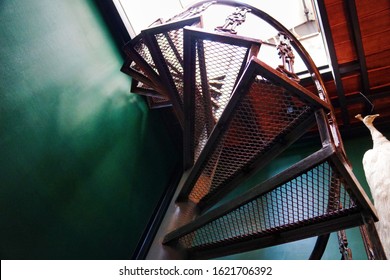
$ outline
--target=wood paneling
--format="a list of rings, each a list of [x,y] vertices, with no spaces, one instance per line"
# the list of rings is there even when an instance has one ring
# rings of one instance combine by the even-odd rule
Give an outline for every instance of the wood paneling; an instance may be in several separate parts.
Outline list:
[[[388,0],[374,0],[376,1],[368,0],[356,0],[356,5],[358,12],[359,18],[362,18],[368,15],[377,14],[384,10],[389,9],[390,9],[390,1]],[[338,0],[338,3],[342,1]]]
[[[380,33],[376,33],[371,35],[365,36],[367,37],[362,38],[364,48],[366,56],[372,54],[380,53],[389,49],[390,39],[388,36],[390,35],[390,29],[386,29],[388,30],[384,30],[382,34]]]
[[[389,66],[382,68],[378,68],[374,70],[368,71],[368,75],[370,83],[370,87],[373,89],[383,87],[390,85],[390,64]]]
[[[390,128],[390,32],[390,0],[379,0],[375,1],[367,0],[324,0],[326,13],[329,22],[330,34],[334,42],[336,66],[343,69],[341,81],[342,86],[336,88],[335,81],[331,80],[325,82],[326,89],[335,107],[336,118],[342,130],[348,135],[348,131],[359,129],[365,130],[362,123],[353,117],[358,113],[363,114],[370,113],[370,107],[359,92],[364,92],[374,105],[374,113],[378,113],[382,116],[376,120],[377,124]],[[342,113],[345,109],[348,113],[350,126],[344,126],[342,120]],[[359,43],[363,50],[364,60],[358,58]],[[356,9],[356,14],[349,8],[351,3],[355,3]],[[368,80],[368,92],[364,88],[364,80]],[[340,102],[340,96],[347,102]],[[309,91],[315,89],[309,87]],[[342,87],[343,92],[339,91]]]
[[[340,44],[335,44],[337,59],[337,60],[339,64],[344,64],[353,61],[357,60],[357,54],[352,41],[346,41]]]
[[[390,49],[386,49],[388,50],[384,50],[378,53],[374,53],[369,55],[366,54],[366,62],[368,70],[374,69],[377,68],[381,68],[389,65]]]
[[[378,33],[383,35],[384,32],[388,32],[390,28],[390,9],[386,9],[386,10],[381,11],[376,14],[369,14],[368,16],[364,17],[359,17],[360,28],[362,36],[363,37],[373,34],[378,34]]]
[[[334,3],[326,6],[326,8],[330,25],[331,27],[336,26],[339,24],[341,24],[347,21],[346,15],[347,16],[346,12],[346,8],[343,2],[344,1],[338,1]]]

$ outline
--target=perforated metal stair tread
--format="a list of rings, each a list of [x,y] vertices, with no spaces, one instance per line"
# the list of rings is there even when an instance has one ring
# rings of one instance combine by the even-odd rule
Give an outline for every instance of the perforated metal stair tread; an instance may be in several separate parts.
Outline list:
[[[201,216],[192,222],[168,234],[165,239],[164,244],[175,244],[176,248],[184,249],[194,258],[209,258],[267,247],[304,238],[315,236],[363,224],[364,218],[362,211],[375,216],[375,212],[368,198],[361,193],[361,189],[348,166],[343,165],[342,160],[333,146],[327,146],[270,179],[262,183],[235,199]]]
[[[145,40],[162,81],[167,90],[170,99],[172,103],[178,119],[182,125],[184,121],[183,104],[183,64],[183,28],[186,26],[201,26],[201,17],[194,17],[159,25],[142,31],[141,34]]]
[[[186,168],[191,167],[198,157],[213,129],[230,99],[233,89],[236,84],[249,60],[253,56],[257,56],[261,45],[261,41],[248,38],[230,35],[218,32],[206,32],[198,28],[185,27],[184,30],[184,94],[185,109],[184,144],[184,159]]]
[[[181,192],[179,200],[189,199],[194,202],[198,203],[200,208],[209,207],[233,188],[237,186],[243,178],[248,177],[248,173],[253,172],[265,165],[297,139],[308,129],[315,124],[314,112],[320,108],[328,109],[328,105],[296,83],[288,79],[259,60],[253,57],[247,67],[230,100],[194,166]]]
[[[149,49],[145,42],[145,40],[141,34],[137,36],[124,46],[124,51],[127,57],[127,59],[122,67],[122,71],[126,72],[127,68],[131,70],[144,80],[138,79],[144,82],[146,80],[150,82],[146,84],[148,84],[158,91],[163,91],[164,89],[158,71],[156,67]]]
[[[157,69],[155,66],[153,59],[142,35],[140,34],[124,46],[124,51],[126,55],[126,59],[121,68],[122,72],[132,77],[131,92],[134,93],[146,96],[148,104],[150,109],[165,107],[172,105],[168,95],[167,90],[163,85]]]
[[[162,203],[166,206],[163,219],[151,238],[154,242],[147,249],[149,258],[211,258],[248,251],[320,235],[361,225],[367,253],[383,259],[384,253],[375,229],[374,221],[378,219],[372,204],[352,172],[343,145],[332,106],[320,73],[310,56],[297,38],[282,24],[260,9],[240,2],[221,0],[199,2],[165,22],[159,19],[124,46],[127,58],[121,70],[134,78],[131,91],[146,96],[150,108],[172,106],[175,116],[174,123],[184,130],[177,133],[183,136],[183,153],[184,171],[175,191],[170,191]],[[231,191],[245,182],[309,131],[318,133],[322,148],[309,156],[229,202],[210,210]],[[259,20],[267,23],[274,31],[279,44],[274,50],[282,63],[273,68],[257,58],[265,43],[259,39],[248,38],[237,35],[246,22],[259,23],[259,34],[263,31]],[[299,84],[299,78],[294,72],[295,52],[305,66],[313,84],[311,92]],[[225,20],[213,27],[214,31],[206,30],[203,25],[210,11],[218,11],[219,6],[227,6],[219,11],[227,12]]]

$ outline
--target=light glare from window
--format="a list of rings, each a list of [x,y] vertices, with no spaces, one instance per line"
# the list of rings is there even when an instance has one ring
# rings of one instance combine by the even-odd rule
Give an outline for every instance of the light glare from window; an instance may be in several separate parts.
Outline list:
[[[328,65],[328,61],[323,41],[314,11],[312,0],[242,0],[239,2],[244,2],[266,12],[292,31],[312,57],[317,67]],[[113,0],[132,38],[159,18],[166,20],[181,12],[198,1],[184,0],[144,0],[140,1],[128,0]],[[251,17],[247,17],[247,21],[242,28],[238,28],[239,35],[258,38],[262,40],[275,44],[276,42],[276,31],[267,24],[263,24],[260,26],[258,21],[251,22]],[[220,12],[225,8],[218,5],[218,9],[211,6],[205,11],[203,19],[206,30],[212,30],[217,26],[223,24],[228,13]],[[278,63],[278,58],[273,47],[264,45],[258,57],[273,67]],[[297,59],[294,67],[296,72],[304,71],[306,67],[300,59]],[[232,7],[226,7],[227,10]]]

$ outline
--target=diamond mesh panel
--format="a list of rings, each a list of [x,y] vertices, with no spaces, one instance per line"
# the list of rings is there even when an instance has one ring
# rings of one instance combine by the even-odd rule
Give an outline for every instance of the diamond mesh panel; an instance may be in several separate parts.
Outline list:
[[[196,82],[195,115],[193,145],[194,149],[194,159],[197,159],[207,140],[215,124],[219,119],[229,100],[242,68],[246,63],[248,51],[248,47],[237,46],[231,44],[205,40],[199,38],[193,42],[197,45],[196,52],[196,68],[195,72]],[[204,111],[208,109],[210,112]]]
[[[183,106],[183,29],[182,28],[174,30],[154,35],[160,49],[162,53],[164,61],[167,66],[169,70],[169,73],[175,85],[177,92],[179,96],[179,103]]]
[[[335,171],[329,162],[325,162],[316,166],[312,169],[260,196],[254,198],[250,201],[226,214],[179,238],[179,242],[184,248],[193,249],[209,248],[260,237],[297,228],[306,225],[316,223],[349,214],[358,210],[357,205],[348,193],[342,181],[342,177]]]
[[[143,38],[139,36],[125,46],[125,51],[128,57],[128,60],[123,67],[125,67],[124,72],[127,73],[140,81],[142,81],[150,86],[152,86],[154,90],[161,92],[162,90],[157,73],[158,73],[148,48],[145,44]],[[134,73],[130,73],[126,72],[126,68]]]
[[[234,111],[230,112],[231,117],[226,129],[220,136],[215,147],[203,164],[199,174],[191,185],[193,185],[189,198],[196,203],[202,200],[206,200],[209,195],[222,188],[238,174],[246,169],[256,160],[269,150],[277,140],[293,130],[313,112],[312,108],[297,96],[281,87],[273,84],[266,80],[258,78],[257,81],[252,82],[248,92],[242,98],[235,107]]]
[[[136,44],[135,43],[134,49],[145,61],[154,71],[157,75],[159,73],[157,68],[156,67],[150,52],[142,37],[141,37]],[[147,75],[149,74],[145,73],[146,76],[149,76]]]

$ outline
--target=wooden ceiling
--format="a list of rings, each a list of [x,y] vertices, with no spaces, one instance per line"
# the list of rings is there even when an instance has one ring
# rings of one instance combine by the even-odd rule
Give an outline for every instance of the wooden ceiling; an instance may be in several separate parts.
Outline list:
[[[361,121],[355,120],[355,115],[360,113],[364,116],[368,114],[381,114],[375,121],[375,125],[382,131],[389,131],[390,125],[390,0],[384,0],[317,0],[318,7],[326,38],[330,57],[332,61],[333,74],[326,78],[326,88],[334,106],[339,127],[343,136],[349,137],[361,133],[363,129],[367,131]],[[373,104],[373,108],[364,96]]]

